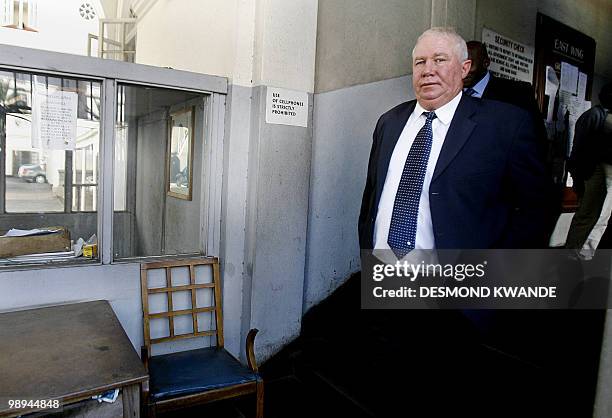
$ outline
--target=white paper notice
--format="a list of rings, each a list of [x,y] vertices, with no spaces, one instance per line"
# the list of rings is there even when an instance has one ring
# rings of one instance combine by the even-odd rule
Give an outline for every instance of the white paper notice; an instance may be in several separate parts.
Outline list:
[[[565,62],[561,62],[561,72],[560,87],[561,91],[565,91],[574,94],[576,94],[577,85],[578,81],[578,75],[579,71],[577,67]]]
[[[304,92],[290,90],[271,87],[267,87],[266,110],[266,123],[271,124],[280,124],[294,126],[307,127],[308,115],[308,94]]]
[[[487,28],[483,28],[482,33],[482,41],[486,45],[490,61],[489,70],[496,75],[505,78],[523,81],[531,83],[533,77],[534,55],[534,47],[527,45],[516,41]]]
[[[578,90],[577,95],[579,98],[584,100],[586,97],[587,76],[585,73],[580,72],[579,74],[578,81]]]
[[[74,92],[64,92],[61,91],[52,93],[36,93],[33,107],[32,142],[43,149],[60,150],[74,150],[76,142],[77,112],[78,95]]]
[[[559,81],[554,69],[550,66],[546,66],[546,76],[545,91],[545,95],[549,96],[547,115],[546,121],[552,122],[553,118],[554,105],[555,99],[559,85]]]

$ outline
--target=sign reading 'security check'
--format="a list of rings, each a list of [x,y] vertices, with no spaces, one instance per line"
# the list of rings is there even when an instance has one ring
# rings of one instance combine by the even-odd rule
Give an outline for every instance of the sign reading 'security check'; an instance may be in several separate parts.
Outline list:
[[[307,127],[308,115],[308,94],[304,92],[290,90],[271,87],[267,87],[266,112],[266,123],[273,124],[280,124],[294,126]]]
[[[482,41],[486,45],[490,61],[489,70],[495,75],[499,77],[527,82],[532,83],[534,62],[534,47],[513,40],[489,29],[483,27],[482,34]]]

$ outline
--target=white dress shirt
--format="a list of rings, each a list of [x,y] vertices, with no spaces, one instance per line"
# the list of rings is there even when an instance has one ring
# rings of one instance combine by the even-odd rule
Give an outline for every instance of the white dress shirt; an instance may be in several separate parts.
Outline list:
[[[490,79],[490,72],[487,71],[485,75],[479,82],[475,84],[472,88],[475,92],[476,93],[471,96],[477,98],[482,98],[482,97]],[[466,90],[465,88],[464,91]]]
[[[417,103],[414,110],[410,116],[396,144],[391,157],[386,178],[378,207],[374,228],[374,249],[390,249],[387,241],[395,199],[406,160],[410,149],[419,130],[424,126],[426,118],[423,114],[426,110]],[[429,188],[438,158],[452,119],[461,98],[461,91],[449,102],[435,111],[437,117],[432,122],[433,139],[419,204],[415,249],[435,249],[435,243],[429,201]]]

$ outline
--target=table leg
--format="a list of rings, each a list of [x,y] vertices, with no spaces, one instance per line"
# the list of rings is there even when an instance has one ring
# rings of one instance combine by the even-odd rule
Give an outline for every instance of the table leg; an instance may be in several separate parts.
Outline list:
[[[140,418],[140,384],[135,384],[123,388],[123,418]]]

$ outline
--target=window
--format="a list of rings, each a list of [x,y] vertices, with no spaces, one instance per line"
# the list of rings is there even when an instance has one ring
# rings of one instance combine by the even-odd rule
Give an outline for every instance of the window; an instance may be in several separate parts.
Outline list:
[[[2,22],[2,26],[32,31],[36,31],[36,27],[38,26],[37,17],[37,0],[0,0],[0,21]]]
[[[0,71],[0,131],[0,140],[5,136],[5,143],[0,144],[0,181],[3,185],[0,195],[0,236],[12,228],[29,229],[62,226],[69,231],[71,239],[75,242],[80,238],[86,240],[97,233],[97,193],[99,172],[100,116],[100,82],[96,81],[62,77],[54,77],[33,73]]]
[[[97,262],[105,264],[148,257],[203,254],[218,255],[221,225],[221,207],[225,97],[228,82],[223,78],[166,69],[162,70],[131,64],[80,57],[30,50],[16,51],[14,47],[0,45],[0,267],[30,264],[34,253],[55,252],[51,259],[35,261],[57,263],[57,249],[31,250],[19,261],[6,251],[7,237],[2,236],[11,228],[26,229],[62,226],[61,238],[68,248],[80,238],[86,240],[95,235],[99,241]],[[177,167],[171,168],[172,152],[178,159]],[[185,177],[170,176],[176,169]],[[32,69],[22,69],[25,61]],[[89,261],[82,257],[73,262]]]
[[[117,116],[115,138],[114,187],[114,257],[120,258],[200,253],[204,249],[201,224],[204,140],[204,111],[207,95],[198,93],[153,87],[119,84],[117,95]],[[178,160],[173,168],[172,159]]]

